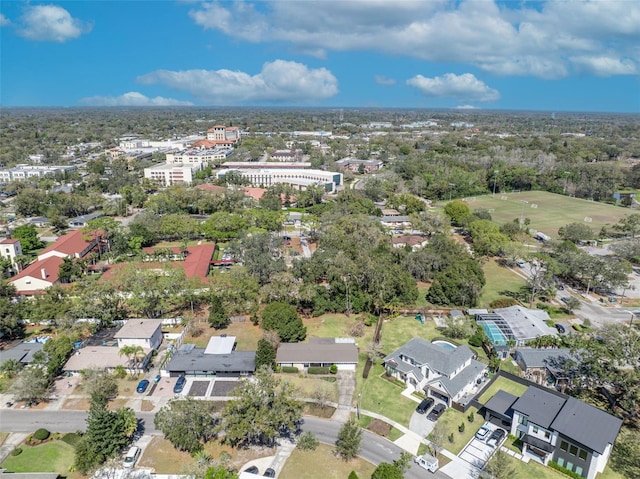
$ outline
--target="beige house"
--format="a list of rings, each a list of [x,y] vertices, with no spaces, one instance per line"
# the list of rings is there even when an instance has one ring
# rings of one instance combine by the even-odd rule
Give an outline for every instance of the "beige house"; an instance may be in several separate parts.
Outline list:
[[[162,323],[162,319],[128,319],[114,337],[118,342],[118,349],[127,346],[139,346],[145,349],[157,349],[160,345],[162,341],[162,333],[161,329]]]
[[[311,338],[309,342],[301,343],[282,343],[279,345],[276,357],[276,364],[280,366],[291,366],[296,367],[301,371],[305,370],[309,367],[329,367],[335,364],[339,370],[344,370],[355,371],[358,360],[358,350],[352,338]]]

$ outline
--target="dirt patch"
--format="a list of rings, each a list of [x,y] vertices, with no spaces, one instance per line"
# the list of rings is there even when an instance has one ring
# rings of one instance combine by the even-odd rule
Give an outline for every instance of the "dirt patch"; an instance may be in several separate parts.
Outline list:
[[[64,410],[82,410],[84,411],[89,410],[90,404],[90,400],[83,398],[74,398],[72,399],[68,399],[63,403],[62,408]]]
[[[391,430],[391,425],[377,419],[373,419],[366,429],[379,435],[387,438]]]
[[[335,408],[330,406],[325,406],[324,408],[317,404],[313,403],[305,403],[303,410],[303,414],[306,415],[314,416],[322,418],[331,418],[335,412]]]
[[[196,397],[201,397],[205,396],[210,383],[209,381],[193,381],[187,396]]]
[[[117,398],[117,399],[110,401],[107,406],[110,411],[115,411],[125,406],[125,405],[128,401],[128,399],[121,398]]]
[[[229,394],[241,384],[237,381],[228,381],[216,380],[212,389],[211,396],[220,396],[224,397],[231,395]]]
[[[145,412],[149,412],[153,410],[155,406],[156,405],[152,402],[147,400],[142,400],[141,405],[141,411]]]

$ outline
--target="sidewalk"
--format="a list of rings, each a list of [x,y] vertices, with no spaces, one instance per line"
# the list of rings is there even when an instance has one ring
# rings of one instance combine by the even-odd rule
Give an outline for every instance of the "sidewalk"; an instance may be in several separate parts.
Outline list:
[[[2,463],[18,445],[25,441],[29,434],[25,433],[11,433],[6,439],[0,447],[0,463]]]

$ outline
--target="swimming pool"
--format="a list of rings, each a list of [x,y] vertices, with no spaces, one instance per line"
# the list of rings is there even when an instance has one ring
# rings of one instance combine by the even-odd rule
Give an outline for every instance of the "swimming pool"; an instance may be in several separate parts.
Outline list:
[[[503,346],[507,345],[507,339],[504,334],[496,324],[488,321],[484,321],[481,323],[485,332],[493,345],[499,346]]]
[[[453,344],[447,341],[441,340],[436,340],[432,341],[432,344],[437,345],[442,348],[448,350],[452,351],[456,349],[458,347]]]

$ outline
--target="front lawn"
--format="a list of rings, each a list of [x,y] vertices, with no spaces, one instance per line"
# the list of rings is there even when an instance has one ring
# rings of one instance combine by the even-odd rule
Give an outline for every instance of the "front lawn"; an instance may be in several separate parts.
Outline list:
[[[452,408],[448,408],[438,420],[438,424],[445,429],[447,439],[445,440],[444,447],[455,454],[458,454],[474,435],[484,422],[483,418],[477,413],[477,408],[470,407],[466,413],[459,412]],[[469,422],[467,417],[472,413],[474,414],[474,422]],[[459,432],[458,428],[463,422],[465,427],[463,433]],[[453,443],[448,440],[449,434],[453,434]]]
[[[48,442],[37,446],[31,446],[21,445],[22,453],[16,456],[11,455],[1,464],[8,472],[20,473],[21,472],[56,472],[64,476],[68,475],[69,469],[73,464],[75,457],[75,451],[72,446],[62,441],[61,440]]]
[[[358,457],[347,462],[343,461],[334,454],[334,448],[325,444],[321,444],[313,451],[303,451],[297,448],[292,453],[278,477],[282,479],[344,479],[348,477],[351,471],[355,471],[360,478],[366,478],[370,477],[375,469],[374,465]]]
[[[494,381],[489,387],[478,399],[481,404],[485,404],[497,391],[502,390],[517,396],[521,396],[527,389],[528,387],[505,378],[501,376]]]
[[[312,375],[302,377],[297,374],[289,373],[276,374],[281,379],[286,382],[288,382],[298,390],[298,396],[302,398],[314,398],[314,394],[319,388],[323,388],[330,394],[326,401],[334,402],[338,402],[338,390],[337,383],[335,380],[335,376],[329,376],[327,381],[321,377]]]
[[[416,407],[417,403],[401,395],[404,388],[391,382],[383,377],[384,373],[384,367],[380,364],[376,364],[371,370],[368,379],[360,379],[361,375],[358,376],[358,383],[362,385],[359,389],[360,399],[360,408],[380,414],[407,427],[408,427],[411,416]],[[353,399],[357,399],[356,394]]]

